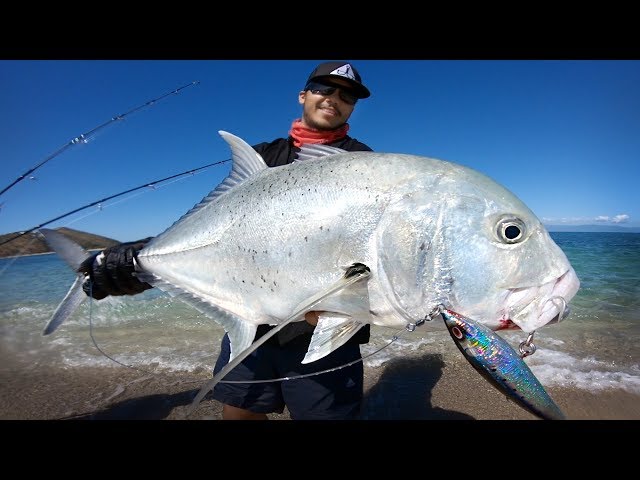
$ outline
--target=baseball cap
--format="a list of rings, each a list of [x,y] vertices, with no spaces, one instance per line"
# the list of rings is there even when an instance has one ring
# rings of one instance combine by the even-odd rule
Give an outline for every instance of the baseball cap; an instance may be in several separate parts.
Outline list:
[[[309,82],[320,82],[330,80],[333,78],[341,78],[347,81],[351,85],[353,94],[358,98],[369,98],[370,92],[362,83],[361,76],[353,65],[347,62],[325,62],[318,65],[310,74],[305,85],[305,89]]]

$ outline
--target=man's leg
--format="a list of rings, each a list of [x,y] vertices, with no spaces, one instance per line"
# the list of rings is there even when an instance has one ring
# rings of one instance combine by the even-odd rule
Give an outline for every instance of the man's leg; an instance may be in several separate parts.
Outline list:
[[[225,404],[223,406],[223,412],[222,416],[223,420],[268,420],[267,414],[262,413],[256,413],[249,410],[244,409]]]
[[[274,357],[277,353],[272,346],[266,344],[261,346],[230,371],[213,389],[213,398],[223,404],[223,420],[268,420],[267,413],[281,413],[284,409],[284,402],[280,390],[280,382],[264,382],[250,383],[253,381],[273,379],[278,377],[277,373],[273,367]],[[226,333],[222,340],[220,353],[214,369],[214,376],[229,362],[230,350],[230,342]],[[224,383],[227,381],[232,381],[240,383]]]

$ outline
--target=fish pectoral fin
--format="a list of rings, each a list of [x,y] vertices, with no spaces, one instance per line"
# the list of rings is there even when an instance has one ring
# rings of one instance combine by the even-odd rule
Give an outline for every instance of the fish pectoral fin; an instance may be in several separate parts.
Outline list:
[[[337,311],[341,308],[331,308],[329,302],[335,303],[338,297],[345,296],[350,304],[354,302],[360,303],[368,302],[368,297],[367,282],[359,282],[362,280],[367,280],[370,276],[370,268],[361,263],[355,263],[345,268],[345,274],[333,284],[326,289],[299,303],[294,309],[294,313],[287,321],[299,319],[308,311],[317,310]],[[285,326],[281,324],[280,327]]]
[[[315,329],[307,352],[301,363],[303,364],[310,363],[324,357],[343,345],[361,328],[369,322],[362,320],[356,319],[348,315],[332,312],[324,312],[319,315],[318,323]]]
[[[230,362],[241,352],[245,351],[252,344],[256,334],[257,329],[257,325],[246,322],[238,322],[229,328],[227,331],[230,343]]]

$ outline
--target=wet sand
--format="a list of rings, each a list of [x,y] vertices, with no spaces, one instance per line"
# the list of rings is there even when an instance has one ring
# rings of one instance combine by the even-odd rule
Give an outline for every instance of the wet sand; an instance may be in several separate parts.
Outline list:
[[[98,368],[43,368],[26,370],[5,364],[0,369],[0,420],[221,420],[221,404],[206,397],[192,415],[186,416],[187,408],[201,387],[210,377],[209,371],[150,374],[119,366]],[[534,416],[496,390],[461,357],[428,354],[423,356],[390,361],[379,368],[365,367],[365,394],[362,411],[362,420],[538,420]],[[566,388],[546,388],[569,420],[640,420],[640,396],[620,390],[597,392]],[[270,414],[271,420],[290,420],[287,410],[282,414]]]

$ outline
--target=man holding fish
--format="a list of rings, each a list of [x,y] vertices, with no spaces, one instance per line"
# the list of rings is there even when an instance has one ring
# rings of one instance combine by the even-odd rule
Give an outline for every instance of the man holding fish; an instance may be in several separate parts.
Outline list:
[[[324,374],[321,379],[311,377],[294,380],[262,383],[220,383],[214,388],[213,398],[223,403],[223,419],[267,419],[267,413],[282,413],[286,404],[292,419],[353,419],[358,417],[363,393],[363,367],[361,362],[356,362],[351,366]],[[271,168],[294,162],[302,144],[325,144],[349,151],[371,151],[371,148],[348,135],[349,126],[348,122],[358,100],[371,96],[369,90],[363,85],[360,74],[352,64],[345,62],[326,62],[318,65],[310,74],[303,89],[298,93],[298,100],[302,107],[302,116],[293,122],[288,136],[253,146]],[[311,366],[300,364],[308,348],[317,319],[317,313],[310,312],[305,315],[306,322],[291,323],[253,353],[224,378],[235,381],[277,378],[307,374],[313,371],[337,367],[361,358],[359,345],[369,341],[369,325],[364,327],[344,345]],[[134,242],[126,243],[104,250],[96,263],[93,257],[85,263],[84,269],[92,280],[91,291],[93,298],[102,299],[109,295],[132,295],[153,287],[135,278],[133,259],[150,238]],[[230,349],[229,338],[225,333],[214,372],[218,372],[229,360]],[[264,324],[259,326],[254,341],[274,327]],[[84,286],[86,294],[90,293],[88,281]]]
[[[479,172],[451,162],[405,154],[378,153],[347,135],[349,118],[358,100],[371,96],[359,74],[349,62],[328,62],[317,66],[298,95],[303,117],[293,122],[288,138],[252,146],[228,132],[219,132],[232,149],[233,166],[230,175],[202,201],[161,234],[152,239],[116,246],[94,255],[64,246],[63,235],[41,229],[48,243],[59,243],[79,276],[43,332],[51,334],[87,295],[99,299],[109,295],[135,294],[153,286],[173,294],[221,324],[226,331],[212,380],[197,394],[194,405],[213,387],[213,398],[223,403],[224,419],[262,419],[287,407],[293,419],[357,419],[363,392],[363,373],[359,345],[369,341],[369,324],[395,328],[412,325],[437,311],[444,317],[452,337],[467,359],[500,389],[543,418],[563,418],[557,410],[507,344],[489,331],[518,327],[528,333],[566,317],[567,304],[580,287],[578,279],[567,258],[532,211],[504,187]],[[522,393],[523,382],[532,387]],[[475,328],[478,321],[487,329]]]

